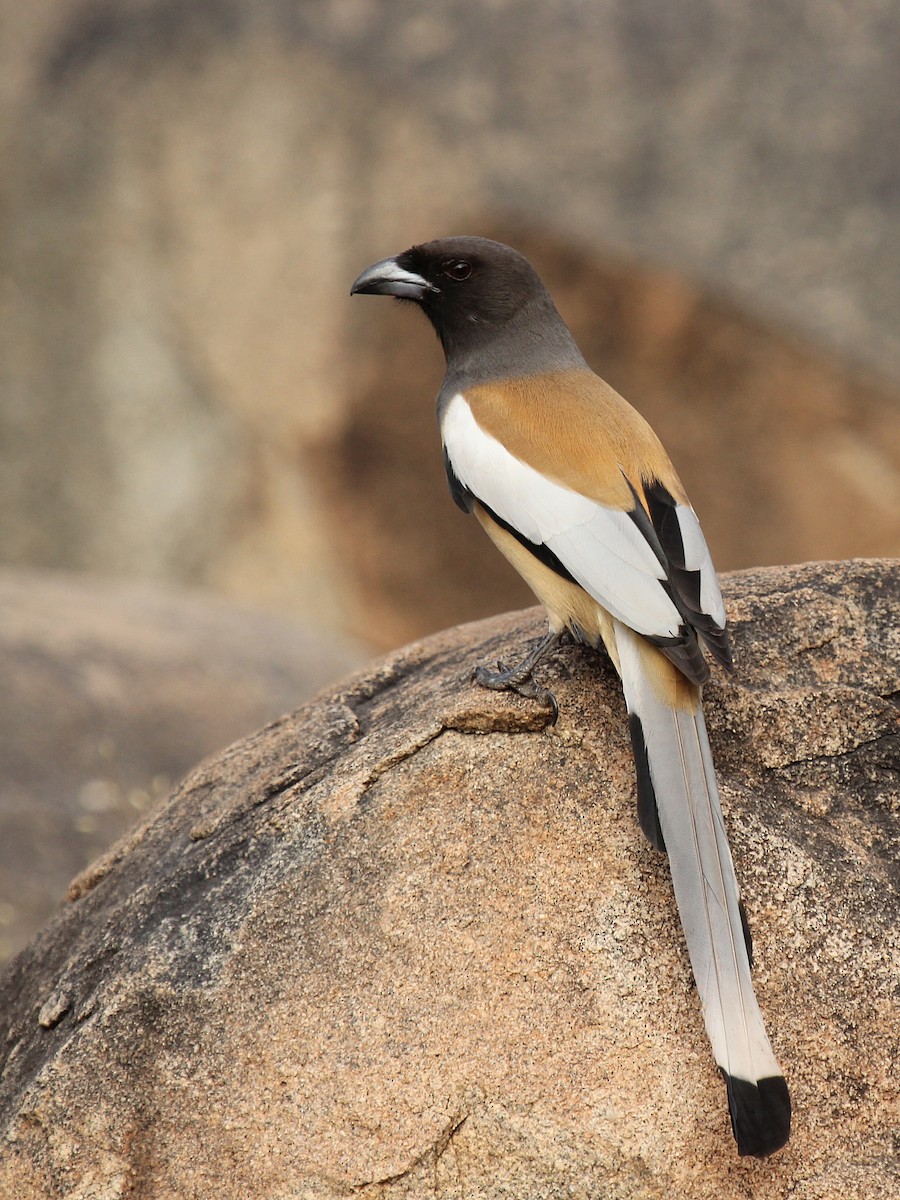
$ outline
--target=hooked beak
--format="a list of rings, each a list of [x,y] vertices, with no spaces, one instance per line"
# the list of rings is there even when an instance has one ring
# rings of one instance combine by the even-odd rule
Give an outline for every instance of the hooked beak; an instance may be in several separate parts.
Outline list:
[[[401,267],[395,259],[389,258],[372,265],[362,272],[351,287],[351,294],[372,294],[389,295],[421,302],[430,293],[437,293],[441,290],[420,275]]]

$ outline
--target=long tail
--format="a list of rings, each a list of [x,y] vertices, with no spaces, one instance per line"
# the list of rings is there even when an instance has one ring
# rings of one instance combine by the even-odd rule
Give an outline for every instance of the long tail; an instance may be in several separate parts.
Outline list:
[[[733,1131],[740,1155],[767,1156],[783,1146],[789,1137],[791,1110],[788,1089],[770,1045],[750,980],[751,950],[726,833],[698,688],[686,681],[655,647],[617,621],[614,628],[621,676],[631,724],[638,773],[641,822],[650,839],[668,851],[675,896],[714,1058],[726,1082]]]

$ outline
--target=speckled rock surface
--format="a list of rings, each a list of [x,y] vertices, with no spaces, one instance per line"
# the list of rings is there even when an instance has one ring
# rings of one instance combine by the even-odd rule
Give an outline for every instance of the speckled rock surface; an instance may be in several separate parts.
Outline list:
[[[709,1055],[664,863],[639,835],[627,733],[613,670],[602,657],[567,647],[545,673],[561,701],[557,727],[531,702],[477,691],[466,680],[473,662],[515,654],[542,626],[534,610],[452,630],[407,648],[201,766],[141,830],[75,883],[70,904],[1,976],[0,1195],[18,1197],[279,1197],[728,1197],[885,1200],[898,1194],[898,890],[900,563],[858,561],[743,573],[725,581],[739,672],[709,685],[706,706],[730,835],[757,946],[756,989],[795,1099],[795,1135],[785,1151],[762,1163],[736,1157],[721,1084]]]

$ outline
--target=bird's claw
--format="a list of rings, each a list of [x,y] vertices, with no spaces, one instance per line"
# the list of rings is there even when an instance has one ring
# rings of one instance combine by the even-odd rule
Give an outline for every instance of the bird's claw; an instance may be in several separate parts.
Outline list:
[[[536,682],[532,676],[523,672],[517,668],[507,669],[502,662],[498,661],[496,671],[480,665],[475,667],[472,673],[472,680],[480,686],[494,691],[512,691],[526,698],[535,700],[552,711],[551,724],[556,724],[559,714],[559,707],[554,693]]]
[[[533,698],[544,707],[550,709],[552,714],[550,724],[555,726],[559,717],[559,706],[555,694],[549,689],[531,680],[528,684],[520,686],[517,690],[523,696]]]
[[[516,684],[520,681],[516,680],[516,671],[508,669],[502,661],[498,660],[496,664],[496,671],[480,664],[472,670],[472,680],[480,686],[493,690],[515,690]]]

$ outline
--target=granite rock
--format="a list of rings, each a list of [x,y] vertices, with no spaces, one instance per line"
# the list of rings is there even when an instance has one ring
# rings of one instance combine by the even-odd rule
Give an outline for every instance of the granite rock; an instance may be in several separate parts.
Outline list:
[[[74,882],[68,904],[1,976],[0,1194],[31,1200],[53,1197],[312,1197],[724,1197],[885,1200],[898,1194],[898,928],[900,562],[857,561],[745,572],[725,580],[739,671],[709,683],[706,705],[733,851],[757,945],[756,990],[795,1101],[794,1137],[784,1151],[764,1163],[737,1159],[688,966],[664,860],[645,843],[635,822],[633,772],[621,699],[611,665],[600,655],[569,646],[544,671],[561,704],[557,727],[530,701],[476,690],[467,679],[474,662],[515,655],[543,624],[534,610],[451,630],[400,651],[200,766],[142,828]]]

